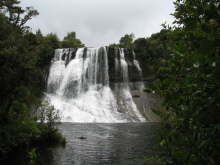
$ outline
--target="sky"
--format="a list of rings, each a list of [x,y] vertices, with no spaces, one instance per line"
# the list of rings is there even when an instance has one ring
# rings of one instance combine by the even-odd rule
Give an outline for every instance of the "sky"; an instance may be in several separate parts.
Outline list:
[[[160,31],[161,27],[161,24],[166,22],[170,24],[173,22],[173,18],[170,14],[174,12],[173,0],[22,0],[22,6],[33,6],[40,14],[27,23],[31,28],[33,32],[40,28],[43,34],[53,33],[56,33],[59,37],[61,39],[69,32],[75,31],[78,38],[88,46],[96,47],[103,46],[118,42],[121,37],[126,34],[134,33],[135,38],[148,37],[152,34]]]

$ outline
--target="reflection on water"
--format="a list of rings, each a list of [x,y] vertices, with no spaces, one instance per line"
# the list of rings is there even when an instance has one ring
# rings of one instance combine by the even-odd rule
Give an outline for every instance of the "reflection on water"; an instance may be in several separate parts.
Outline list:
[[[155,137],[154,133],[158,126],[153,123],[141,123],[107,124],[82,124],[63,123],[59,127],[65,137],[66,137],[67,143],[65,148],[59,148],[54,151],[53,165],[101,165],[105,164],[112,165],[141,165],[144,156],[150,155],[154,154],[153,147],[155,143]]]

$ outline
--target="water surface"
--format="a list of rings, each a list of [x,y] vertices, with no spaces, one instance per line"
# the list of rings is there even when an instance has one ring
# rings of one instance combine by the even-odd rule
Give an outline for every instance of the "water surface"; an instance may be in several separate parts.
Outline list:
[[[143,164],[143,160],[145,156],[149,156],[155,153],[154,148],[156,142],[155,133],[158,128],[158,125],[154,123],[132,123],[110,124],[83,124],[63,123],[58,127],[66,138],[67,142],[66,147],[57,149],[54,152],[54,160],[53,164],[62,165],[123,165],[139,165]]]

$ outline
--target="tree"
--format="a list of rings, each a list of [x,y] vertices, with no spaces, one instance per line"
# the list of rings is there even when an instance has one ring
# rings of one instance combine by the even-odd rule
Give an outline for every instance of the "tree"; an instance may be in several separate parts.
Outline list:
[[[54,56],[54,50],[60,48],[61,46],[61,42],[56,34],[52,33],[47,34],[45,37],[40,33],[42,32],[37,31],[36,34],[36,38],[38,43],[36,49],[36,51],[38,55],[37,66],[42,68],[45,69],[46,72],[48,72],[50,64],[51,61]]]
[[[121,38],[119,42],[120,46],[126,48],[133,48],[133,43],[134,37],[135,37],[133,33],[129,34],[126,34],[122,37]]]
[[[177,0],[175,3],[175,10],[174,15],[176,19],[175,21],[176,25],[172,28],[172,35],[179,39],[175,42],[168,43],[170,57],[163,66],[159,68],[162,77],[154,82],[152,89],[156,90],[165,100],[165,106],[167,110],[162,115],[163,119],[162,126],[161,140],[160,144],[165,154],[161,157],[165,164],[173,165],[179,164],[192,165],[202,164],[211,165],[216,165],[220,163],[220,140],[220,116],[219,106],[220,92],[220,49],[219,45],[220,31],[220,27],[219,20],[220,16],[219,9],[219,2],[215,0]]]
[[[17,26],[22,30],[26,30],[28,27],[25,26],[26,22],[29,21],[33,17],[39,14],[38,12],[31,7],[26,7],[26,9],[23,9],[23,8],[19,6],[20,2],[19,0],[1,0],[0,5],[0,12],[6,14],[4,15],[8,15],[7,20],[8,18],[8,21],[16,26]]]
[[[158,71],[159,67],[163,65],[164,61],[166,61],[169,57],[169,50],[168,45],[177,41],[176,37],[174,37],[173,32],[171,29],[162,29],[160,32],[153,34],[149,37],[145,38],[140,38],[136,39],[133,43],[134,50],[136,55],[136,57],[140,63],[141,67],[144,68],[143,71],[143,75],[145,78],[149,77],[152,79],[156,78],[158,75]]]
[[[50,45],[54,48],[52,49],[56,49],[60,48],[60,42],[58,37],[57,34],[51,33],[50,33],[46,35],[45,39],[47,43],[47,45]]]
[[[32,150],[37,141],[45,142],[49,137],[50,141],[52,136],[56,136],[56,141],[59,138],[57,130],[50,126],[50,129],[52,133],[48,134],[49,127],[45,126],[45,124],[40,124],[36,121],[36,117],[33,112],[37,110],[39,105],[40,105],[42,96],[45,89],[46,72],[46,68],[49,67],[49,63],[54,53],[54,49],[59,47],[60,43],[57,36],[53,34],[49,34],[46,38],[39,31],[35,34],[29,31],[25,24],[30,19],[37,14],[37,11],[29,7],[25,9],[19,6],[20,1],[16,0],[1,0],[0,3],[0,68],[0,146],[0,164],[4,164],[3,160],[12,156],[8,153],[13,153],[13,150],[20,149],[24,154]],[[50,116],[52,120],[53,114],[51,110]]]
[[[80,47],[84,47],[84,45],[80,40],[76,38],[76,33],[74,32],[69,32],[71,33],[67,33],[67,34],[64,38],[62,42],[62,47],[65,48],[69,48]]]
[[[64,37],[64,41],[65,40],[69,41],[68,40],[76,39],[76,32],[69,32],[71,33],[66,33],[68,34]]]

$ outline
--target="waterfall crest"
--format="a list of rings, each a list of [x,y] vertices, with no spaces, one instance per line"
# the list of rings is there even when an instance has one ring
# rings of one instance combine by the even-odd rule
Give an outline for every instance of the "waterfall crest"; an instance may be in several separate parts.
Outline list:
[[[142,122],[146,121],[137,108],[133,100],[130,92],[129,85],[128,62],[126,61],[124,49],[120,48],[115,50],[114,61],[114,66],[111,66],[109,59],[107,47],[101,47],[99,48],[89,48],[67,49],[56,49],[54,58],[52,60],[48,79],[46,99],[58,110],[60,111],[61,117],[63,122],[93,122],[104,123],[127,122]],[[114,67],[115,76],[121,77],[121,81],[114,83],[110,82],[109,74],[111,67]],[[140,67],[137,60],[134,59],[134,65],[140,71]]]

